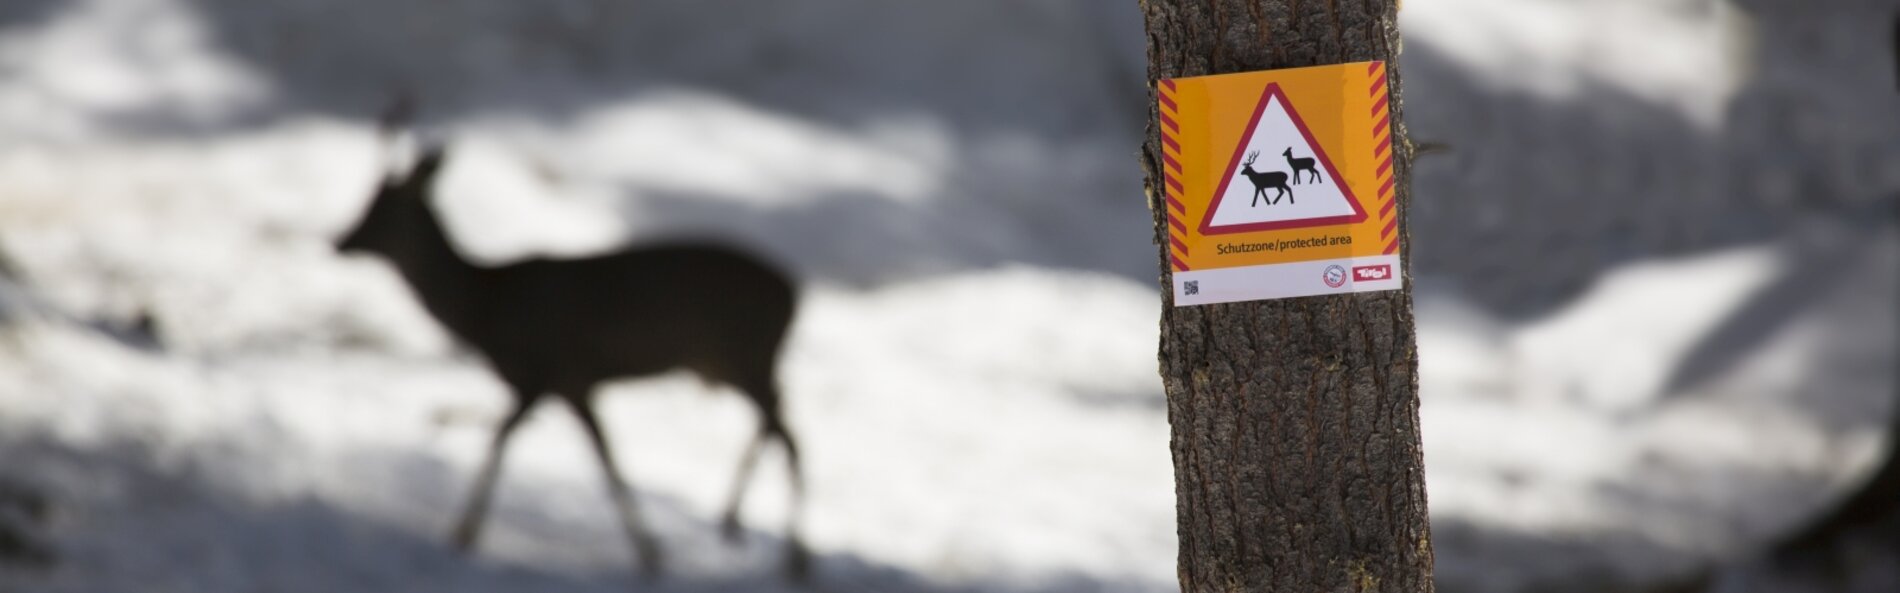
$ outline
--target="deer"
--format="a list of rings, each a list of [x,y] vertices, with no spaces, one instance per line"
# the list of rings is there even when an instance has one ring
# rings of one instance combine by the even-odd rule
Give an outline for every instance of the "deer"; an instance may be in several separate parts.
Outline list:
[[[1267,202],[1269,206],[1276,204],[1282,196],[1293,201],[1293,192],[1287,185],[1287,174],[1275,171],[1265,173],[1254,171],[1252,167],[1259,155],[1259,151],[1249,152],[1247,160],[1242,164],[1242,173],[1247,176],[1254,186],[1255,190],[1253,201],[1250,207],[1258,207],[1260,199],[1265,198],[1265,190],[1272,187],[1280,192]]]
[[[1292,156],[1291,146],[1283,154],[1289,164],[1293,169],[1293,184],[1301,184],[1301,172],[1310,172],[1314,181],[1319,182],[1323,182],[1316,167],[1315,159],[1311,158],[1296,158]]]
[[[583,259],[535,259],[488,268],[466,261],[452,245],[446,228],[430,203],[448,154],[442,142],[425,143],[409,169],[390,165],[359,222],[335,243],[340,253],[376,255],[391,264],[430,315],[460,342],[479,352],[512,396],[512,407],[495,428],[470,495],[450,538],[455,549],[468,554],[477,542],[508,440],[537,402],[559,399],[577,415],[605,476],[609,495],[640,572],[654,579],[662,574],[662,550],[641,521],[634,490],[620,472],[594,404],[602,382],[684,369],[715,385],[734,387],[757,411],[758,427],[742,455],[722,517],[722,532],[729,543],[740,539],[739,510],[753,468],[769,440],[782,445],[790,475],[792,505],[785,529],[785,575],[794,580],[808,579],[809,555],[798,534],[804,487],[796,439],[784,420],[776,372],[780,350],[794,314],[795,292],[789,276],[757,257],[732,247],[707,243],[679,243],[647,246]],[[392,135],[385,121],[385,144]]]

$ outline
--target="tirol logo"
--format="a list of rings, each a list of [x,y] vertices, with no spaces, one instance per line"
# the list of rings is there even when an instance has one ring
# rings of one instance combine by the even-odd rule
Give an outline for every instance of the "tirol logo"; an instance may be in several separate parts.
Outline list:
[[[1345,284],[1346,280],[1346,272],[1343,267],[1336,265],[1329,265],[1324,271],[1322,278],[1323,282],[1329,287],[1334,288],[1338,288]]]
[[[1354,280],[1362,282],[1386,280],[1392,278],[1391,265],[1374,265],[1372,266],[1358,266],[1353,269]]]

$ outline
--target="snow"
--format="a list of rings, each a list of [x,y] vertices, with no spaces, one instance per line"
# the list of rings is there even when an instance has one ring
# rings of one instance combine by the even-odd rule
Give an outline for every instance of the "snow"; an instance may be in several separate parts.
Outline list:
[[[329,241],[354,221],[391,151],[378,143],[373,115],[403,87],[423,97],[423,134],[452,145],[439,203],[462,252],[481,262],[589,254],[676,235],[712,235],[753,247],[798,273],[802,299],[781,373],[791,422],[803,441],[810,493],[802,523],[826,591],[1173,591],[1175,538],[1168,424],[1154,357],[1160,311],[1151,228],[1132,155],[1141,136],[1139,13],[1076,0],[896,4],[851,0],[780,4],[701,2],[631,7],[591,1],[85,0],[0,11],[0,243],[19,275],[0,282],[0,472],[52,495],[54,515],[35,529],[62,558],[46,571],[0,567],[0,589],[36,591],[608,591],[773,591],[788,494],[780,456],[768,452],[747,501],[745,546],[721,543],[717,516],[754,419],[743,400],[676,374],[612,385],[602,403],[610,438],[668,555],[668,577],[638,582],[595,463],[571,415],[554,405],[536,411],[511,445],[481,549],[462,557],[444,541],[508,397],[425,316],[388,265],[335,254]],[[1441,589],[1448,591],[1614,590],[1741,558],[1723,591],[1799,590],[1813,585],[1745,558],[1849,489],[1878,453],[1891,405],[1897,237],[1866,204],[1900,185],[1881,163],[1900,152],[1851,42],[1803,43],[1805,32],[1867,21],[1869,2],[1793,16],[1718,2],[1457,2],[1407,3],[1406,114],[1416,135],[1454,148],[1419,161],[1413,225],[1426,457]],[[142,351],[98,332],[147,312],[156,319],[166,348]],[[1867,570],[1854,590],[1890,590],[1892,571]],[[1745,13],[1784,24],[1790,35],[1741,27]],[[1593,37],[1575,21],[1596,21],[1621,34]]]
[[[1724,0],[1599,0],[1591,3],[1566,0],[1441,0],[1416,3],[1402,14],[1406,29],[1484,76],[1486,84],[1558,99],[1575,99],[1591,86],[1610,86],[1677,109],[1700,124],[1712,128],[1721,123],[1727,106],[1748,79],[1757,24],[1748,11]]]

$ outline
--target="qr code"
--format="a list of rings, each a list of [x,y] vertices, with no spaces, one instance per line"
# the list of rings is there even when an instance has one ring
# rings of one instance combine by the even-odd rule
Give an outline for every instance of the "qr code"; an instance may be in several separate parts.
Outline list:
[[[1185,281],[1183,285],[1183,293],[1188,296],[1199,295],[1199,285],[1198,281]]]

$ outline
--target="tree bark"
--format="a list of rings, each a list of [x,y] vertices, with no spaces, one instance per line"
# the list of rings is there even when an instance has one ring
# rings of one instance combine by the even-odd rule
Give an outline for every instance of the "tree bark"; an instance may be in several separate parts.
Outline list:
[[[1430,592],[1433,559],[1426,510],[1418,415],[1415,335],[1409,273],[1410,241],[1405,229],[1412,150],[1403,125],[1398,68],[1388,65],[1402,251],[1405,255],[1406,290],[1174,308],[1162,189],[1157,184],[1162,152],[1153,101],[1143,154],[1164,298],[1160,359],[1171,425],[1180,545],[1178,570],[1183,592]],[[1157,79],[1397,58],[1399,43],[1394,0],[1142,0],[1148,38],[1150,93]]]

